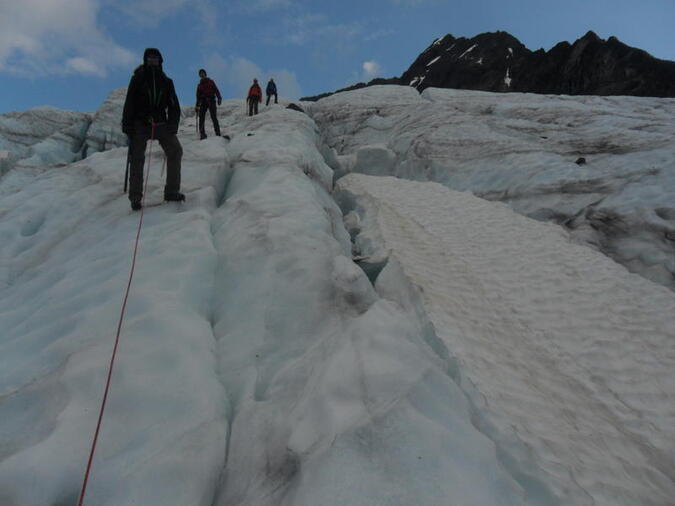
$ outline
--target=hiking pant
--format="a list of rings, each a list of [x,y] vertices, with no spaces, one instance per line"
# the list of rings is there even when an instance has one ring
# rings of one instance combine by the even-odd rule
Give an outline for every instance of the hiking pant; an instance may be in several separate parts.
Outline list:
[[[258,105],[259,101],[258,98],[249,98],[248,101],[248,115],[251,116],[255,114],[257,115],[258,113]]]
[[[199,108],[199,124],[200,138],[203,139],[207,137],[205,131],[205,118],[207,110],[208,109],[212,121],[216,136],[220,136],[220,129],[219,124],[216,113],[217,109],[216,100],[215,97],[207,100],[201,100]]]
[[[267,96],[266,105],[268,106],[270,102],[271,97],[274,96],[274,103],[277,104],[278,102],[277,92],[272,94],[267,94]]]
[[[152,127],[141,122],[136,122],[134,126],[134,132],[130,139],[131,143],[129,147],[131,158],[129,180],[129,192],[128,196],[130,201],[138,201],[142,199],[143,193],[145,154],[147,143],[152,134]],[[163,124],[155,126],[155,137],[164,151],[167,161],[166,183],[164,190],[165,195],[178,193],[180,189],[181,177],[181,161],[183,152],[181,144],[169,125]],[[160,170],[161,164],[156,163],[160,160],[155,144],[153,154],[153,165],[152,170]]]

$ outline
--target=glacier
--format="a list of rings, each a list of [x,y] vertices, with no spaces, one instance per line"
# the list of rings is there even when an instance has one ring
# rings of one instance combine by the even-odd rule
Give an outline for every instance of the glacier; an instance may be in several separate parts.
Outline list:
[[[420,94],[414,89],[398,86],[375,86],[366,89],[341,93],[312,104],[312,115],[322,131],[326,143],[335,150],[341,161],[342,171],[438,182],[453,190],[468,191],[486,199],[504,202],[520,213],[539,220],[553,221],[568,228],[575,239],[598,249],[633,271],[675,290],[675,99],[630,97],[554,96],[519,93],[500,93],[430,88]],[[574,163],[580,158],[587,160],[582,166]]]
[[[285,108],[285,100],[248,118],[241,100],[226,100],[218,111],[224,138],[198,140],[193,109],[185,108],[179,134],[183,147],[183,203],[162,203],[162,154],[155,144],[138,259],[109,398],[84,504],[106,505],[514,505],[670,505],[675,494],[675,294],[664,279],[667,260],[648,272],[608,257],[631,246],[640,259],[662,248],[655,230],[670,234],[672,147],[672,101],[486,94],[428,89],[421,96],[406,87],[382,87],[335,95],[306,106],[307,114]],[[124,92],[116,89],[94,115],[51,114],[69,120],[52,131],[31,130],[31,120],[20,125],[32,141],[19,144],[14,113],[0,117],[4,166],[0,184],[0,499],[2,506],[60,506],[77,502],[106,376],[138,221],[122,191],[126,153],[118,124]],[[633,225],[607,250],[605,230],[591,225],[584,192],[556,193],[563,186],[585,180],[591,172],[608,182],[594,196]],[[565,144],[622,135],[642,122],[631,152],[597,156]],[[544,116],[549,139],[559,134],[550,150],[527,131]],[[589,125],[587,136],[562,124],[561,107]],[[550,208],[574,218],[564,227],[547,220]],[[632,173],[632,165],[657,168],[655,176]],[[586,167],[567,162],[579,152],[589,160]],[[480,143],[469,138],[476,130],[485,133]]]

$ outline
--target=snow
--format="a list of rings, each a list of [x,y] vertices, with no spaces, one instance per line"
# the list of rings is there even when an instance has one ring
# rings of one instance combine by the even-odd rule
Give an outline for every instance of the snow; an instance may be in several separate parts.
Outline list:
[[[456,362],[462,364],[460,385],[470,384],[465,390],[475,404],[480,422],[506,454],[527,456],[514,463],[517,474],[529,475],[545,489],[548,503],[583,504],[591,498],[598,504],[669,504],[675,494],[672,472],[675,435],[675,320],[675,294],[631,273],[601,254],[572,242],[561,228],[517,215],[504,206],[486,202],[467,193],[454,192],[438,184],[352,174],[337,182],[347,209],[358,209],[359,224],[356,239],[360,254],[389,261],[375,284],[379,293],[407,307],[411,298],[418,300],[409,310],[426,313],[443,350],[447,350]],[[411,295],[389,287],[385,279],[391,268],[406,279]]]
[[[507,68],[506,74],[504,78],[504,83],[507,87],[511,87],[511,84],[512,80],[510,76],[510,68]]]
[[[521,504],[522,488],[499,464],[494,443],[473,426],[466,396],[446,373],[446,365],[427,348],[421,325],[392,302],[378,297],[365,275],[351,260],[351,244],[339,209],[331,197],[332,170],[325,164],[316,124],[306,115],[274,105],[255,118],[242,117],[242,101],[224,102],[222,128],[233,138],[229,144],[219,137],[197,142],[192,117],[180,129],[184,149],[183,180],[187,204],[161,204],[160,155],[155,154],[137,268],[105,418],[87,496],[87,504],[293,504],[434,504],[456,495],[458,504]],[[121,191],[126,150],[115,148],[70,165],[36,173],[14,168],[1,181],[1,233],[0,344],[0,495],[3,506],[70,504],[77,498],[98,409],[138,219]]]
[[[408,87],[379,86],[333,95],[314,104],[309,111],[322,130],[327,143],[336,150],[346,172],[354,170],[369,174],[390,175],[408,179],[437,181],[452,189],[471,192],[484,198],[502,201],[524,215],[566,225],[575,239],[599,249],[630,269],[652,280],[675,289],[675,210],[675,99],[627,97],[551,96],[514,93],[498,93],[428,88],[420,95]],[[353,165],[359,151],[371,146],[384,147],[394,153],[395,161],[366,168]],[[585,166],[573,163],[580,157],[587,159]]]
[[[162,154],[154,147],[139,255],[108,402],[85,503],[108,506],[139,504],[170,506],[458,505],[671,504],[674,493],[674,298],[670,290],[629,272],[558,226],[531,220],[505,207],[434,183],[395,180],[388,175],[443,179],[440,167],[419,160],[460,160],[458,181],[472,181],[471,162],[485,190],[526,175],[552,185],[558,178],[531,170],[548,162],[559,171],[559,157],[574,141],[575,127],[561,127],[553,148],[523,151],[531,121],[539,121],[553,138],[555,122],[591,124],[589,138],[619,137],[637,122],[643,126],[633,144],[634,160],[659,171],[658,187],[627,161],[624,168],[573,165],[573,171],[600,171],[610,182],[627,176],[633,201],[612,193],[611,209],[625,217],[647,201],[663,223],[671,219],[667,170],[672,103],[667,100],[601,101],[451,92],[390,86],[331,96],[307,107],[309,115],[286,109],[284,101],[245,117],[243,100],[226,100],[218,110],[224,138],[196,139],[194,111],[186,107],[179,134],[184,150],[182,180],[187,203],[163,203]],[[126,154],[114,127],[123,91],[115,90],[79,137],[88,157],[52,164],[67,143],[53,144],[41,166],[22,162],[36,154],[31,144],[2,147],[11,162],[0,180],[0,498],[2,506],[49,506],[76,504],[97,417],[139,219],[122,191]],[[42,132],[24,118],[23,129],[31,139],[64,139],[62,131]],[[650,234],[627,242],[640,257],[653,254]],[[479,130],[486,140],[474,146],[468,137]],[[481,173],[485,157],[490,158],[494,172]],[[469,117],[484,117],[490,124],[462,122]]]
[[[96,152],[105,151],[117,147],[122,147],[127,145],[127,138],[121,129],[121,119],[126,93],[126,88],[122,88],[112,91],[94,115],[91,124],[88,129],[85,138],[84,156],[90,155]]]
[[[429,62],[426,66],[428,67],[437,62],[441,57],[439,56]]]
[[[477,44],[474,44],[468,49],[462,53],[459,57],[460,60],[462,58],[470,52],[477,47]]]
[[[45,106],[36,108],[23,112],[11,112],[0,115],[0,149],[9,151],[18,164],[29,166],[55,165],[71,163],[81,158],[80,152],[86,131],[91,120],[90,114],[84,113],[58,110],[52,107]]]
[[[422,77],[417,77],[413,78],[409,84],[410,87],[415,87],[422,84],[423,81],[425,80],[426,76],[420,76]]]

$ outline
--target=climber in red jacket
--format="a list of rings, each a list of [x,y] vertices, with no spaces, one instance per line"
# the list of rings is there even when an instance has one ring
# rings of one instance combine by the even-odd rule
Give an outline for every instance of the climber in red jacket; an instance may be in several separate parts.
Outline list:
[[[250,117],[254,114],[258,115],[258,105],[262,100],[262,91],[258,83],[258,80],[254,78],[253,83],[249,90],[247,98],[248,106],[248,111]]]
[[[209,110],[216,136],[221,136],[220,128],[217,116],[216,100],[218,105],[221,105],[222,99],[221,95],[214,81],[207,77],[207,72],[203,69],[199,70],[200,81],[197,87],[196,96],[196,107],[198,112],[200,139],[205,139],[207,136],[205,132],[205,121],[206,111]]]

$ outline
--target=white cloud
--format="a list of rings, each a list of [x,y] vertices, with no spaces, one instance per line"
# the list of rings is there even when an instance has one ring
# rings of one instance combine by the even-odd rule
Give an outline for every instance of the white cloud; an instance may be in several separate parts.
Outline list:
[[[361,23],[357,22],[342,24],[330,24],[329,19],[325,16],[321,14],[314,14],[310,13],[301,16],[287,17],[282,21],[284,36],[273,39],[276,44],[280,39],[289,44],[300,45],[312,41],[324,41],[338,46],[361,38],[364,34],[365,30]]]
[[[101,75],[103,71],[101,67],[94,62],[86,58],[80,57],[75,57],[67,60],[65,64],[66,68],[72,69],[75,72],[83,74]]]
[[[140,26],[149,26],[154,27],[159,25],[166,18],[174,15],[182,9],[187,7],[196,8],[199,12],[206,0],[116,0],[112,5],[121,11]]]
[[[231,57],[227,59],[217,54],[213,54],[206,59],[205,68],[211,77],[217,81],[227,83],[236,95],[244,97],[252,83],[253,78],[257,78],[263,90],[268,80],[271,76],[277,85],[280,97],[295,99],[301,97],[301,89],[295,73],[286,69],[263,69],[258,65],[248,59],[240,57]]]
[[[129,20],[139,27],[146,28],[158,28],[165,19],[179,14],[184,15],[184,11],[197,16],[203,43],[212,45],[222,39],[222,26],[220,26],[220,10],[214,0],[101,0],[108,2],[115,8],[127,16]]]
[[[105,76],[111,68],[130,65],[135,59],[134,55],[128,50],[119,45],[103,32],[96,20],[100,6],[97,0],[34,0],[2,1],[0,19],[0,72],[32,77],[59,74],[81,73],[90,75]]]
[[[439,1],[440,0],[388,0],[391,2],[397,5],[412,7],[420,5],[435,3]]]
[[[380,76],[382,69],[380,65],[375,61],[366,61],[362,64],[363,74],[363,80],[369,81],[376,77]]]
[[[371,41],[390,36],[397,32],[391,29],[380,29],[368,34],[364,38],[365,41]]]
[[[291,0],[244,0],[237,3],[237,8],[246,12],[265,12],[278,9],[284,9],[292,7],[295,3]]]

